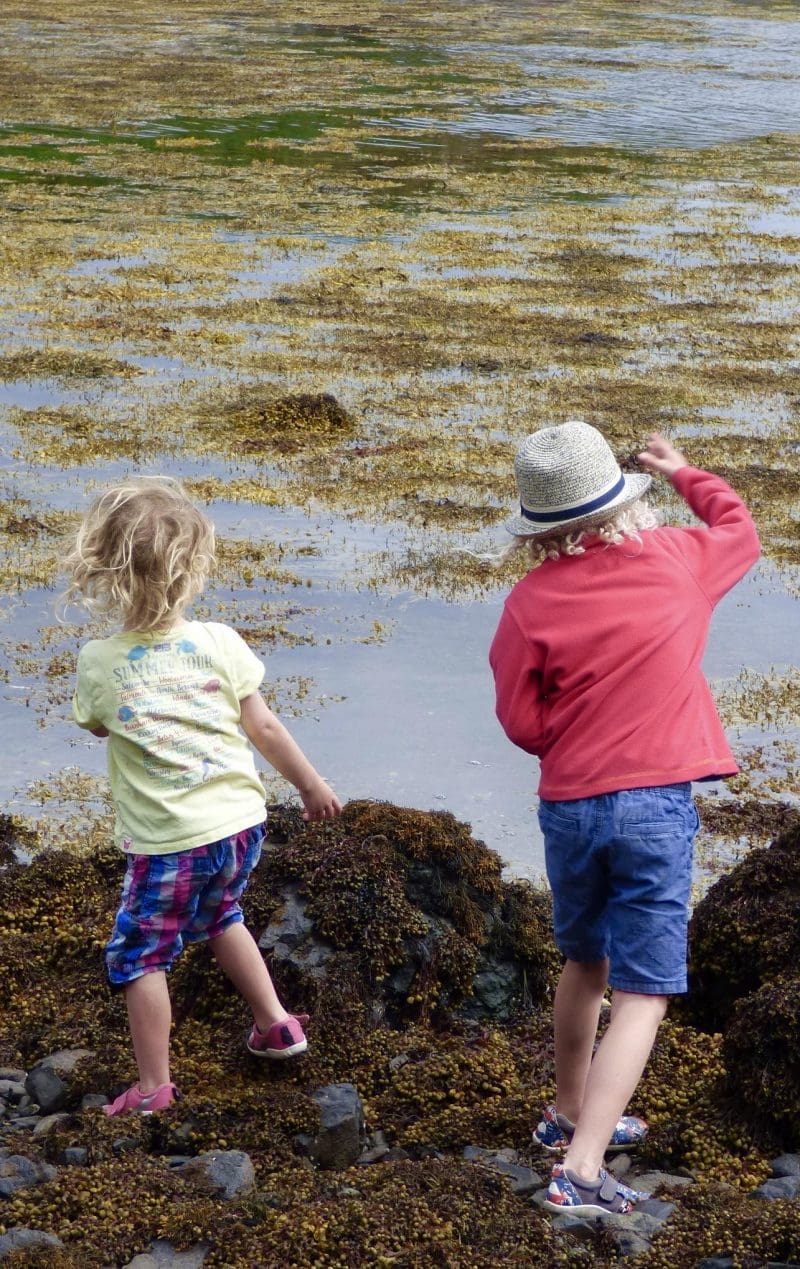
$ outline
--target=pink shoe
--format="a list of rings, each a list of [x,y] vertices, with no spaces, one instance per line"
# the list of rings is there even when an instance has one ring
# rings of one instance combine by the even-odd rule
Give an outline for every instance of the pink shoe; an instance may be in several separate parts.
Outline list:
[[[247,1047],[250,1053],[256,1056],[277,1059],[290,1058],[306,1051],[307,1047],[307,1040],[302,1027],[309,1022],[309,1015],[302,1014],[297,1016],[289,1015],[285,1021],[275,1023],[264,1033],[254,1024],[247,1041]]]
[[[102,1109],[107,1116],[113,1116],[126,1113],[134,1112],[147,1115],[165,1108],[180,1098],[180,1094],[175,1085],[171,1083],[165,1083],[146,1095],[142,1093],[138,1085],[134,1085],[109,1104],[104,1105]]]

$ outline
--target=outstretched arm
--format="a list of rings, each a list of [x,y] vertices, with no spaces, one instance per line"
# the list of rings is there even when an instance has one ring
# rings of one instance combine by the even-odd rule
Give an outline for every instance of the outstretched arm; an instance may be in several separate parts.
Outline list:
[[[747,571],[760,557],[760,544],[755,526],[747,508],[742,500],[720,476],[690,466],[684,455],[656,432],[648,438],[647,449],[638,456],[640,464],[669,478],[678,494],[684,498],[695,515],[704,522],[704,527],[681,530],[682,558],[711,604],[715,604]]]
[[[328,785],[318,774],[288,731],[267,706],[261,694],[256,692],[240,701],[242,728],[250,741],[258,751],[282,776],[297,788],[304,806],[303,818],[307,820],[321,820],[338,816],[342,809],[340,801]]]

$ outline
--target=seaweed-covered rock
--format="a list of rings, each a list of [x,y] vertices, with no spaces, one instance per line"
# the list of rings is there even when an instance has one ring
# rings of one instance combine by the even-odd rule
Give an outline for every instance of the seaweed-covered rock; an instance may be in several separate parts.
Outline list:
[[[771,980],[795,972],[800,962],[800,816],[795,815],[793,823],[768,847],[753,849],[729,874],[719,880],[697,906],[690,925],[690,960],[691,988],[685,1007],[696,1024],[710,1031],[723,1029],[737,1001]]]
[[[550,895],[528,884],[502,881],[502,861],[449,813],[415,811],[382,803],[361,801],[348,804],[341,819],[321,830],[278,816],[272,826],[272,847],[265,860],[266,878],[280,897],[260,944],[271,951],[276,976],[289,991],[318,998],[342,986],[395,1019],[410,1012],[456,1007],[474,1018],[508,1017],[524,1002],[546,1000],[553,987],[560,962],[550,933]]]
[[[723,1053],[728,1072],[728,1084],[734,1094],[752,1115],[772,1124],[788,1146],[800,1140],[800,977],[778,979],[763,986],[756,992],[738,1002],[723,1039]]]

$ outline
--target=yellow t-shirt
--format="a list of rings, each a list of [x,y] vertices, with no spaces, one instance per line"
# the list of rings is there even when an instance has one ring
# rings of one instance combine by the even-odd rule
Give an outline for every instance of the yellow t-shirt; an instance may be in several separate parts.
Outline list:
[[[115,841],[124,851],[134,854],[167,854],[219,840],[262,822],[265,816],[265,792],[256,770],[252,748],[240,729],[240,701],[257,690],[264,676],[264,666],[235,630],[218,622],[183,622],[167,634],[124,632],[87,643],[79,653],[72,715],[80,727],[94,729],[103,726],[108,730],[108,771],[116,813]]]

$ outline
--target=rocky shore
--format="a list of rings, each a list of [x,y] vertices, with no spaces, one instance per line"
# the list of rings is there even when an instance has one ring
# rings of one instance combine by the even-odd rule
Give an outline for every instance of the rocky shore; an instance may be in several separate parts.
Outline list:
[[[290,1007],[311,1013],[309,1055],[285,1066],[261,1064],[243,1049],[248,1013],[201,947],[186,950],[172,974],[174,1074],[183,1098],[158,1116],[107,1120],[99,1106],[134,1077],[121,1001],[105,988],[101,951],[117,898],[123,862],[115,853],[36,852],[30,865],[15,860],[15,822],[0,819],[0,1256],[9,1266],[265,1266],[271,1269],[394,1266],[607,1266],[624,1260],[646,1269],[718,1268],[800,1264],[800,816],[769,847],[754,850],[698,904],[691,926],[693,992],[666,1020],[632,1110],[647,1117],[652,1128],[641,1157],[617,1156],[612,1171],[652,1195],[627,1216],[592,1220],[546,1214],[541,1207],[551,1161],[531,1149],[530,1128],[554,1089],[549,1006],[559,967],[546,890],[503,879],[501,860],[449,815],[354,801],[337,823],[307,828],[292,809],[273,809],[269,847],[247,893],[246,913]]]

